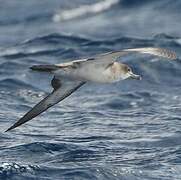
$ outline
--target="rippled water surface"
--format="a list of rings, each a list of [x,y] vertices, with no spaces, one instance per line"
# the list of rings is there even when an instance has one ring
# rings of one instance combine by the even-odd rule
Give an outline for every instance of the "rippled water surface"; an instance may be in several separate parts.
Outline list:
[[[0,144],[0,179],[24,180],[29,179],[51,180],[56,179],[93,179],[150,180],[154,179],[175,180],[181,180],[181,90],[181,66],[180,60],[181,34],[180,15],[181,1],[163,0],[142,1],[136,0],[95,0],[90,1],[78,0],[65,1],[61,0],[44,1],[30,0],[9,0],[1,2],[0,9]],[[144,76],[142,81],[129,80],[110,85],[88,84],[68,98],[42,115],[13,131],[6,133],[4,131],[40,100],[51,90],[50,84],[51,76],[31,71],[29,67],[35,64],[53,64],[90,56],[100,53],[127,48],[143,47],[144,46],[162,47],[175,51],[178,55],[177,61],[170,61],[147,55],[131,55],[120,60],[130,65],[136,73]]]

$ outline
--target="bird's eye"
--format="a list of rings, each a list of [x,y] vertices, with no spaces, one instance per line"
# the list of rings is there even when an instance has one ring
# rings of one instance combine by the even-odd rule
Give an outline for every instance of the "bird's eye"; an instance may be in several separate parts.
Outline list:
[[[129,67],[127,71],[130,72],[131,70]]]

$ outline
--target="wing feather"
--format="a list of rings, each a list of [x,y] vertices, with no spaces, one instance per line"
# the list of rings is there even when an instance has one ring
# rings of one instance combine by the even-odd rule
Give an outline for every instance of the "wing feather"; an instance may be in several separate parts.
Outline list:
[[[59,88],[55,87],[54,88],[53,92],[51,93],[36,105],[28,112],[13,125],[4,132],[6,132],[11,130],[29,121],[45,111],[49,108],[58,103],[70,95],[84,84],[85,84],[85,82],[75,81],[74,82],[70,81],[65,81],[67,82],[61,83],[61,85]],[[56,79],[56,83],[58,83],[58,79]]]
[[[111,52],[103,54],[97,57],[97,60],[102,59],[106,61],[115,61],[117,58],[122,57],[129,54],[130,53],[135,53],[148,54],[162,57],[170,59],[174,59],[173,60],[177,58],[176,53],[167,49],[161,48],[150,47],[146,47],[144,48],[137,48],[129,49],[125,49],[118,51]]]
[[[75,69],[79,68],[83,65],[101,65],[102,67],[106,67],[111,63],[117,60],[117,58],[122,57],[131,53],[135,53],[148,54],[166,58],[171,59],[173,60],[177,58],[176,53],[169,50],[168,49],[151,47],[146,47],[142,48],[124,49],[123,50],[105,53],[104,54],[100,54],[92,58],[83,59],[75,60],[70,62],[57,64],[53,65],[36,65],[31,67],[32,70],[43,71],[50,72],[54,71],[53,72],[60,69],[67,69],[65,68],[71,69]]]
[[[167,49],[161,48],[149,47],[146,47],[142,48],[124,49],[123,50],[111,52],[106,53],[102,54],[100,54],[94,57],[95,58],[90,58],[86,59],[78,60],[67,63],[62,64],[58,64],[59,67],[63,67],[67,65],[67,67],[75,67],[75,68],[80,66],[84,64],[92,64],[101,65],[106,67],[111,63],[117,60],[117,58],[122,57],[131,53],[135,53],[148,54],[157,56],[166,58],[171,59],[173,60],[177,58],[176,53]]]
[[[162,57],[174,60],[175,59],[177,58],[175,53],[167,49],[161,48],[148,47],[146,48],[142,48],[128,49],[122,50],[125,52],[129,52],[127,53],[132,52],[136,52],[145,54],[149,54]]]

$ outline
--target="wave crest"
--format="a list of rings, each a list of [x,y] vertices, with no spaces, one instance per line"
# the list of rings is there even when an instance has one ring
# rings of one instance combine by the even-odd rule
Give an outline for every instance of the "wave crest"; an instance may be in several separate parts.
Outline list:
[[[72,19],[83,16],[83,15],[92,14],[96,14],[104,11],[109,9],[110,8],[114,5],[119,3],[120,0],[106,0],[104,1],[98,2],[94,4],[90,5],[84,5],[77,8],[72,9],[68,10],[66,10],[56,13],[53,17],[53,21],[56,22],[64,21]]]

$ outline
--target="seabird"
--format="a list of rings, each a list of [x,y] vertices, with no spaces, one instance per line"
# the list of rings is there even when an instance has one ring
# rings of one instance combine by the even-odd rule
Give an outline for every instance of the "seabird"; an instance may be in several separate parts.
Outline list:
[[[118,58],[126,55],[130,53],[136,53],[134,52],[145,54],[149,54],[166,58],[171,59],[176,59],[176,54],[166,49],[150,47],[146,47],[144,48],[124,49],[122,50],[98,55],[92,58],[78,60],[65,63],[50,65],[35,65],[31,67],[32,70],[37,71],[50,73],[54,75],[53,80],[52,78],[51,84],[53,88],[53,91],[36,105],[28,112],[13,125],[5,131],[6,132],[15,128],[29,121],[45,111],[49,108],[58,103],[70,95],[81,87],[88,82],[109,83],[113,83],[122,80],[130,78],[140,80],[142,76],[134,74],[131,68],[127,65],[116,61]]]

